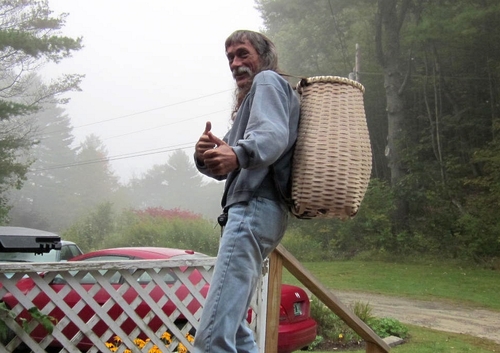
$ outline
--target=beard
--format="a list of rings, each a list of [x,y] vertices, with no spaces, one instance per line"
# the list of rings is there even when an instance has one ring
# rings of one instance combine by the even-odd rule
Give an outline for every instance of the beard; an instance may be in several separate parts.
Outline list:
[[[254,76],[254,72],[249,68],[245,66],[236,68],[232,71],[233,79],[237,76],[245,73],[249,75],[249,78],[245,84],[241,87],[237,87],[235,91],[235,103],[234,108],[232,114],[232,120],[236,119],[236,114],[244,99],[250,90],[252,85]]]

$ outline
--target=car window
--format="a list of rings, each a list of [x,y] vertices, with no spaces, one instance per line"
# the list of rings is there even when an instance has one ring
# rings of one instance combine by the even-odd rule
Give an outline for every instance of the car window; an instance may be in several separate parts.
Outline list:
[[[68,246],[69,250],[71,254],[70,256],[73,257],[77,256],[82,254],[82,252],[79,248],[79,247],[73,244],[69,245]]]
[[[60,255],[60,261],[66,261],[73,257],[71,251],[70,246],[64,246],[61,248]]]
[[[17,252],[10,252],[0,253],[0,262],[57,262],[57,252],[60,250],[53,249],[49,251],[51,252],[40,254],[29,253]]]

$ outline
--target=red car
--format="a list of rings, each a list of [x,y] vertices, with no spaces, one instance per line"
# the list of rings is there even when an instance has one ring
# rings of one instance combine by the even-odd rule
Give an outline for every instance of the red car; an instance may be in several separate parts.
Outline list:
[[[281,290],[280,320],[279,324],[278,353],[289,353],[306,347],[312,343],[316,337],[316,323],[310,316],[310,301],[304,290],[298,287],[284,284]],[[113,261],[159,259],[184,259],[206,257],[206,255],[189,250],[166,248],[142,247],[122,248],[104,249],[77,256],[69,261]],[[61,278],[56,276],[50,285],[55,292],[68,291],[64,299],[65,303],[72,308],[80,301],[81,297],[74,289],[68,290],[67,285]],[[17,283],[17,287],[24,293],[29,292],[35,285],[30,278],[23,278]],[[102,307],[111,296],[102,288],[92,296]],[[90,291],[96,280],[88,273],[79,282],[86,291]],[[42,292],[33,299],[33,304],[39,308],[43,308],[49,301],[48,296]],[[73,337],[79,330],[75,324],[69,322],[63,330],[64,335],[69,338]],[[120,323],[120,328],[127,333],[132,332],[136,326],[130,318]],[[46,331],[39,325],[30,335],[35,339],[39,341],[46,337]],[[118,272],[109,279],[113,287],[118,290],[124,281]],[[17,299],[9,292],[4,296],[3,300],[8,307],[13,308],[17,303]],[[156,301],[164,295],[163,290],[157,285],[148,293]],[[134,311],[143,318],[150,310],[146,303],[142,302]],[[130,303],[137,297],[137,293],[132,289],[128,289],[122,296],[125,301]],[[118,318],[123,310],[116,304],[108,309],[109,317]],[[77,315],[86,323],[95,313],[91,310],[81,310]],[[99,337],[106,332],[109,327],[102,323],[91,328]],[[145,271],[137,280],[143,288],[152,280]],[[59,321],[66,315],[56,307],[48,314]],[[161,308],[168,316],[175,310],[175,306],[170,300]],[[156,317],[147,323],[155,332],[162,324],[160,318]],[[202,279],[201,274],[197,271],[193,271],[188,278],[195,285]],[[181,300],[189,294],[188,289],[182,285],[175,292]],[[189,312],[194,313],[201,307],[197,300],[192,300],[188,306]],[[172,271],[164,277],[166,283],[171,285],[177,281],[176,276]],[[85,339],[77,346],[81,349],[89,348],[91,344],[89,340]],[[209,285],[205,285],[199,292],[206,297]]]

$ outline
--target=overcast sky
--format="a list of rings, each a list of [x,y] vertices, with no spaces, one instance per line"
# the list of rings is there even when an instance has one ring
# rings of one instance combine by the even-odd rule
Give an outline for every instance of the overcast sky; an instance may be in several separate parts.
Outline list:
[[[222,137],[227,130],[233,100],[234,84],[224,52],[224,42],[228,35],[237,29],[262,30],[262,21],[253,0],[195,0],[187,1],[155,0],[136,1],[128,0],[49,0],[50,7],[56,15],[64,12],[69,14],[63,34],[72,37],[83,37],[84,48],[59,64],[48,66],[44,72],[46,79],[65,73],[86,74],[81,87],[83,91],[66,94],[72,100],[63,107],[71,119],[77,143],[92,133],[100,137],[107,148],[115,172],[124,182],[133,176],[139,176],[153,165],[163,163],[169,158],[165,151],[185,147],[184,151],[191,155],[196,141],[203,131],[207,120],[212,121],[213,133]],[[139,157],[125,158],[134,154],[143,154]]]

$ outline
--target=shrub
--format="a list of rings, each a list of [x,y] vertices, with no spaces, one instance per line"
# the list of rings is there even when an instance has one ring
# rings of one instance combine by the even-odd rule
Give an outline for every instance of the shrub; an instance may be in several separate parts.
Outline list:
[[[408,328],[396,319],[392,318],[381,318],[379,319],[375,318],[369,321],[369,325],[374,331],[378,335],[383,338],[390,336],[395,336],[399,337],[403,339],[408,337]]]
[[[358,343],[362,339],[348,325],[315,297],[311,299],[311,315],[318,324],[318,336],[332,342],[336,342],[348,345],[351,343]],[[395,336],[405,339],[408,335],[408,328],[395,319],[391,318],[375,318],[372,313],[372,308],[369,303],[355,302],[350,307],[356,316],[372,328],[375,333],[382,338],[390,336]]]
[[[115,217],[108,204],[97,208],[70,227],[63,235],[66,239],[74,241],[80,245],[85,252],[98,249],[127,246],[144,246],[167,247],[194,250],[212,256],[217,254],[220,236],[220,230],[214,228],[213,223],[192,212],[178,209],[166,210],[162,208],[150,208],[143,210],[127,210]],[[95,222],[102,219],[106,221]]]

